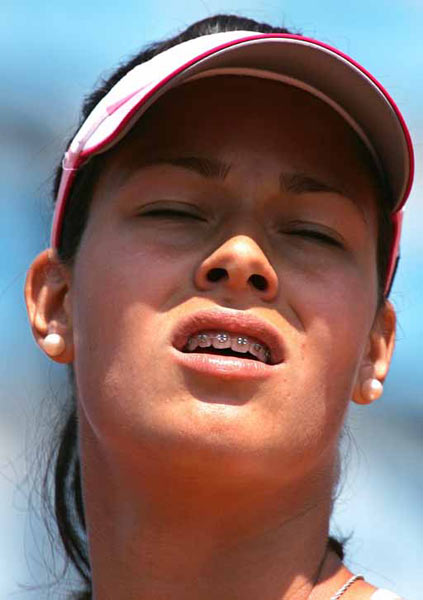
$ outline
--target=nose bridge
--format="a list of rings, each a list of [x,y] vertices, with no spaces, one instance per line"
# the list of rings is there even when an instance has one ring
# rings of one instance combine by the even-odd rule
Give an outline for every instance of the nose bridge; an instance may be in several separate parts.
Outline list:
[[[200,289],[207,290],[222,287],[227,291],[238,293],[252,292],[263,300],[270,301],[274,299],[278,291],[278,277],[264,249],[255,235],[251,234],[233,232],[202,261],[197,270],[195,277],[196,284]]]

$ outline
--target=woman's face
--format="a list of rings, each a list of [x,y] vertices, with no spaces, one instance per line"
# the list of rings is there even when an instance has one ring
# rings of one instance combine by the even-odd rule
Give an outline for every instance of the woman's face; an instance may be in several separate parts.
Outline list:
[[[338,434],[361,364],[366,354],[377,303],[376,241],[377,235],[376,199],[378,191],[364,152],[354,132],[332,109],[303,91],[275,82],[235,76],[220,76],[188,83],[164,95],[107,159],[94,194],[90,214],[73,269],[70,296],[76,376],[80,410],[104,452],[118,452],[139,461],[145,455],[188,464],[205,462],[272,474],[281,479],[295,479],[311,469],[333,463]],[[276,329],[282,342],[282,361],[258,376],[217,366],[195,368],[175,345],[174,333],[182,319],[207,309],[252,315]],[[211,330],[199,322],[196,330]]]

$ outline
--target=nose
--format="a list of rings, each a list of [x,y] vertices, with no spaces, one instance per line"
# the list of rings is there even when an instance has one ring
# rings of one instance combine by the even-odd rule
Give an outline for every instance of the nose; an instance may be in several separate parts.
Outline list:
[[[228,240],[220,246],[200,264],[195,274],[195,285],[202,290],[209,290],[221,286],[228,292],[239,293],[249,291],[254,293],[264,301],[270,302],[276,297],[278,290],[278,278],[276,272],[261,248],[250,236],[238,235]]]

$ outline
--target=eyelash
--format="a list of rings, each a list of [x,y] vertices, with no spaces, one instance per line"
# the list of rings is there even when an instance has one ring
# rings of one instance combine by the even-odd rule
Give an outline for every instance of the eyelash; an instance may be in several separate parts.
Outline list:
[[[319,231],[305,229],[303,230],[295,230],[290,232],[291,235],[297,235],[311,238],[336,247],[343,248],[342,244],[336,239]]]
[[[151,210],[143,214],[143,216],[154,217],[161,217],[175,219],[179,218],[202,221],[205,220],[198,215],[180,210],[168,208],[159,208],[157,209]],[[292,235],[307,237],[338,248],[343,248],[343,245],[336,239],[319,231],[306,229],[296,229],[289,232]]]
[[[193,214],[188,212],[165,208],[155,209],[142,214],[142,216],[160,217],[181,218],[186,218],[196,220],[204,220],[198,215]]]

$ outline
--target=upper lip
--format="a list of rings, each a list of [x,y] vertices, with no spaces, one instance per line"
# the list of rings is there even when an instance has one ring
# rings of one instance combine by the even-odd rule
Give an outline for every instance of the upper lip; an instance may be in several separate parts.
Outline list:
[[[283,339],[277,328],[261,318],[249,312],[226,309],[210,309],[192,313],[180,319],[176,324],[172,333],[172,342],[175,348],[182,351],[186,344],[190,336],[201,331],[208,330],[226,331],[230,333],[237,333],[256,338],[260,342],[268,347],[271,355],[270,364],[280,364],[284,359],[285,351]]]

